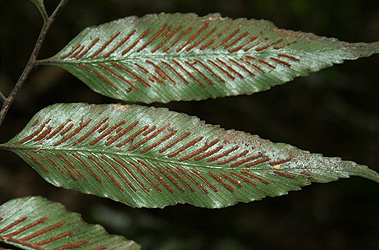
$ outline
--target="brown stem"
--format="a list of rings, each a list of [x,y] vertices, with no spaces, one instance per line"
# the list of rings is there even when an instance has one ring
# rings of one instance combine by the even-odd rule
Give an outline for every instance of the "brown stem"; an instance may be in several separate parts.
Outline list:
[[[48,30],[58,14],[62,10],[64,6],[69,0],[61,0],[61,1],[51,16],[47,18],[45,23],[38,38],[35,46],[28,62],[24,70],[9,96],[6,98],[2,93],[0,97],[3,102],[3,105],[0,111],[0,127],[10,107],[13,102],[16,95],[20,89],[33,68],[36,66],[37,57]]]
[[[4,103],[6,101],[6,97],[3,95],[1,91],[0,92],[0,100]]]

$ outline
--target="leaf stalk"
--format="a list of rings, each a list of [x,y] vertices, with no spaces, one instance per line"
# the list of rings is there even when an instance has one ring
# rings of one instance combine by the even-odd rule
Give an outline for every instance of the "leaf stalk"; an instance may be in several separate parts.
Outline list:
[[[0,99],[1,99],[3,103],[2,107],[0,111],[0,126],[1,126],[8,111],[15,98],[15,97],[32,70],[37,64],[37,60],[36,59],[40,50],[47,33],[52,24],[56,17],[60,12],[69,0],[61,0],[60,2],[50,17],[47,18],[42,28],[39,36],[37,40],[28,62],[21,75],[7,99],[3,94],[0,95]]]
[[[43,3],[43,0],[42,2],[38,1],[33,1],[33,3],[35,3],[43,18],[44,22],[46,22],[48,18],[48,15],[45,7]]]
[[[0,100],[4,103],[5,102],[7,98],[1,93],[3,92],[0,92]]]

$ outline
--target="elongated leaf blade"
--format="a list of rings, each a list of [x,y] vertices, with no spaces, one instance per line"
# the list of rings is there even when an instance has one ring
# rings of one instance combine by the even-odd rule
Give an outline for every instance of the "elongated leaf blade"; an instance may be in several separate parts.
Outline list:
[[[199,207],[220,208],[237,203],[259,200],[266,196],[279,196],[313,182],[327,182],[355,175],[363,177],[379,182],[378,174],[364,166],[337,158],[328,158],[300,150],[292,146],[280,143],[274,143],[243,132],[222,129],[217,126],[207,125],[198,118],[160,108],[150,108],[141,106],[70,104],[57,104],[40,111],[20,133],[6,144],[0,146],[15,152],[27,162],[44,178],[52,184],[117,200],[134,207],[162,207],[179,203],[189,203]]]
[[[141,247],[133,241],[127,240],[123,237],[109,235],[100,225],[89,225],[82,220],[79,214],[73,213],[66,210],[62,204],[53,202],[41,197],[26,197],[12,200],[0,206],[0,240],[14,246],[24,249],[36,249],[40,250],[47,249],[90,249],[123,249],[136,250]]]
[[[273,86],[287,82],[298,76],[303,76],[347,59],[352,60],[379,52],[379,43],[366,44],[362,43],[353,44],[339,41],[333,38],[319,37],[315,35],[278,29],[271,22],[252,20],[223,18],[216,14],[200,17],[193,14],[161,14],[159,15],[148,15],[142,18],[129,17],[102,25],[85,29],[60,52],[50,59],[42,61],[46,64],[54,64],[64,68],[80,79],[96,92],[118,99],[136,102],[168,102],[174,100],[197,100],[243,94],[250,94],[268,89]]]

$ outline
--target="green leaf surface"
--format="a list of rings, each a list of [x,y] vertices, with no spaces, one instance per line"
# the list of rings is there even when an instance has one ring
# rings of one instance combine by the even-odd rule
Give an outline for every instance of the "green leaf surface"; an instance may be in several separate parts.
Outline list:
[[[0,240],[10,245],[16,246],[23,249],[32,249],[36,250],[53,249],[57,250],[70,249],[123,249],[136,250],[141,247],[133,241],[127,240],[123,237],[109,235],[100,225],[90,225],[84,222],[79,214],[73,213],[66,210],[62,204],[53,202],[41,197],[26,197],[12,200],[0,206]]]
[[[270,21],[222,18],[218,13],[202,17],[192,14],[155,14],[142,17],[129,17],[98,26],[85,29],[55,56],[40,63],[57,65],[67,70],[80,79],[93,90],[107,96],[128,101],[149,103],[154,102],[168,102],[174,100],[195,100],[253,93],[266,90],[273,86],[287,82],[298,76],[304,76],[336,63],[368,56],[379,52],[379,43],[366,44],[341,42],[333,38],[319,37],[313,34],[289,31],[276,28]]]
[[[337,158],[326,158],[319,154],[313,154],[282,143],[274,143],[243,132],[222,129],[217,126],[208,125],[194,117],[160,108],[146,107],[134,105],[92,105],[80,104],[59,104],[48,107],[38,113],[20,133],[7,143],[0,146],[15,152],[33,167],[46,180],[55,185],[113,199],[135,207],[162,207],[179,203],[189,203],[199,207],[219,208],[237,203],[259,200],[266,196],[279,196],[313,182],[327,182],[355,175],[363,177],[379,182],[378,174],[364,166]]]

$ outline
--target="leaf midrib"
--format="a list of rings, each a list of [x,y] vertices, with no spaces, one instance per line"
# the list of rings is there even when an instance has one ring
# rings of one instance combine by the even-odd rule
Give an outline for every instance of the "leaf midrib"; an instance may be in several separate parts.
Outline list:
[[[27,147],[13,147],[12,145],[0,144],[0,149],[7,149],[12,151],[21,150],[32,150],[37,151],[44,150],[62,152],[62,151],[67,152],[83,152],[99,154],[111,155],[127,157],[131,158],[131,159],[135,158],[146,159],[153,161],[159,162],[159,164],[166,163],[176,165],[180,164],[180,166],[185,168],[208,169],[215,169],[223,171],[228,171],[232,170],[235,171],[241,169],[231,167],[221,166],[215,166],[211,164],[207,165],[203,165],[186,162],[182,162],[178,163],[178,161],[172,160],[167,159],[163,157],[149,157],[131,153],[127,155],[123,154],[119,152],[109,152],[102,150],[91,149],[91,150],[80,149],[60,148],[59,149],[55,148],[46,147],[42,148],[42,147],[37,148]],[[248,168],[256,173],[260,172],[264,173],[270,170],[266,168]],[[337,174],[342,173],[346,173],[346,171],[338,171],[334,169],[333,171],[326,169],[322,169],[325,171],[331,173]],[[307,167],[307,168],[296,167],[297,170],[316,170],[319,168],[311,168]],[[288,170],[290,173],[292,169],[288,168],[289,169],[283,168],[280,170],[287,172]],[[258,166],[265,163],[260,163],[255,166]],[[276,169],[271,169],[274,171]]]
[[[44,64],[60,64],[58,65],[67,64],[88,64],[97,63],[116,62],[120,62],[120,61],[124,62],[129,60],[133,62],[140,60],[150,59],[161,60],[167,58],[203,58],[207,59],[221,56],[233,58],[238,57],[242,57],[245,55],[260,55],[265,54],[270,55],[273,53],[268,53],[267,51],[263,52],[250,53],[244,52],[237,52],[239,51],[231,53],[227,52],[223,53],[189,53],[167,54],[162,53],[155,55],[150,55],[144,54],[140,56],[127,57],[123,57],[118,59],[105,59],[100,56],[93,59],[82,59],[78,60],[74,58],[75,59],[49,59],[39,60],[39,64],[43,65]]]
[[[204,165],[197,164],[186,162],[182,162],[178,163],[178,160],[170,160],[167,158],[154,156],[150,157],[137,154],[130,153],[126,154],[122,154],[121,152],[111,152],[98,149],[76,149],[66,148],[34,147],[15,147],[11,145],[1,144],[0,149],[5,149],[13,151],[21,150],[25,150],[42,151],[42,150],[58,152],[82,152],[98,154],[111,155],[126,157],[133,159],[134,158],[147,159],[151,161],[155,161],[160,163],[166,163],[176,165],[180,164],[182,166],[198,168],[222,169],[229,170],[235,170],[235,168],[222,166]]]

